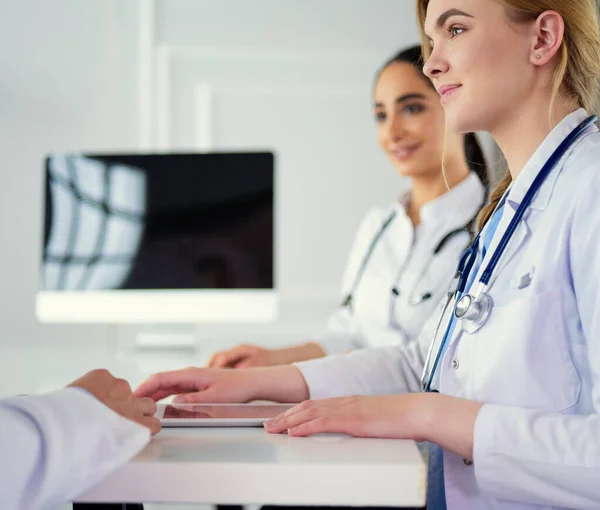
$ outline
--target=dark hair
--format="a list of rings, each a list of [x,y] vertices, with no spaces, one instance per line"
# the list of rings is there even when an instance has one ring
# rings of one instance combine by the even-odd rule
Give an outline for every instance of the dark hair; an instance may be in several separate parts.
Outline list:
[[[484,203],[487,202],[489,194],[490,180],[488,168],[482,148],[474,133],[467,133],[464,138],[464,146],[466,159],[469,167],[478,177],[485,187],[485,198]],[[424,63],[422,50],[420,45],[415,45],[399,52],[386,61],[376,74],[375,83],[383,71],[392,64],[397,63],[407,63],[413,66],[419,73],[430,87],[434,88],[432,82],[423,72]]]

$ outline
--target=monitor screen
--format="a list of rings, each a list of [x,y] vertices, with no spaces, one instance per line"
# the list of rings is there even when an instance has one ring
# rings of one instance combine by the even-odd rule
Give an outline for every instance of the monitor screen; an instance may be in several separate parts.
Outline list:
[[[45,159],[45,196],[43,246],[38,298],[47,300],[102,298],[106,307],[124,297],[148,299],[153,295],[155,303],[165,298],[172,302],[174,298],[193,299],[198,307],[202,296],[210,298],[212,307],[218,298],[233,298],[233,291],[249,292],[274,291],[274,159],[272,153],[216,153],[212,154],[169,154],[117,155],[81,154],[51,155]]]

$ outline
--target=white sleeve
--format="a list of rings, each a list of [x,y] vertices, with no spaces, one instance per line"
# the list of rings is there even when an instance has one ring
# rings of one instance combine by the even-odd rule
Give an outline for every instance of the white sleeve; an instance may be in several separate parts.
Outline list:
[[[474,463],[477,480],[481,489],[498,497],[540,505],[578,509],[595,509],[600,508],[600,387],[600,286],[600,210],[596,197],[600,178],[596,178],[596,185],[586,187],[586,194],[578,200],[572,229],[570,250],[572,279],[583,334],[587,347],[595,413],[587,415],[562,414],[497,405],[484,405],[477,417],[474,434]]]
[[[329,318],[324,331],[314,337],[314,341],[321,346],[327,355],[342,354],[349,351],[363,348],[367,346],[353,315],[348,306],[342,306],[342,303],[349,294],[360,270],[360,268],[375,237],[380,230],[386,218],[380,207],[369,210],[359,225],[352,247],[349,253],[342,279],[340,305]]]
[[[0,401],[0,508],[15,510],[31,510],[65,504],[92,486],[138,453],[149,442],[150,434],[148,429],[122,417],[106,407],[85,391],[77,388],[69,388],[45,395],[17,397]]]
[[[365,347],[364,341],[361,339],[361,335],[353,316],[349,308],[340,305],[329,318],[324,331],[314,337],[314,341],[324,349],[326,355],[333,355],[340,354]]]
[[[417,340],[406,344],[364,349],[344,355],[336,355],[294,364],[301,372],[308,386],[311,399],[317,399],[355,395],[380,395],[421,391],[421,377],[427,353],[445,301],[445,297],[423,328]]]

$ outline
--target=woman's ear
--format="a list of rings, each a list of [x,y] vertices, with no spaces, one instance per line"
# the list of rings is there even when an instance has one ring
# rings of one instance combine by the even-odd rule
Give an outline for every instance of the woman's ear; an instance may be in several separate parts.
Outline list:
[[[552,60],[559,50],[563,41],[564,35],[564,21],[561,15],[555,11],[550,10],[544,12],[538,17],[534,26],[534,36],[530,54],[530,61],[536,65],[543,65]]]

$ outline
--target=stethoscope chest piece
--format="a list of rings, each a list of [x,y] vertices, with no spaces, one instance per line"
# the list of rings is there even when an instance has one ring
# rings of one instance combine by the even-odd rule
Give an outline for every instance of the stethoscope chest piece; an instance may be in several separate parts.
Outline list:
[[[463,295],[458,301],[455,306],[454,314],[456,318],[462,320],[461,324],[464,331],[468,333],[474,333],[480,329],[486,321],[493,307],[493,302],[491,297],[486,293],[482,293],[476,297],[470,294]]]

